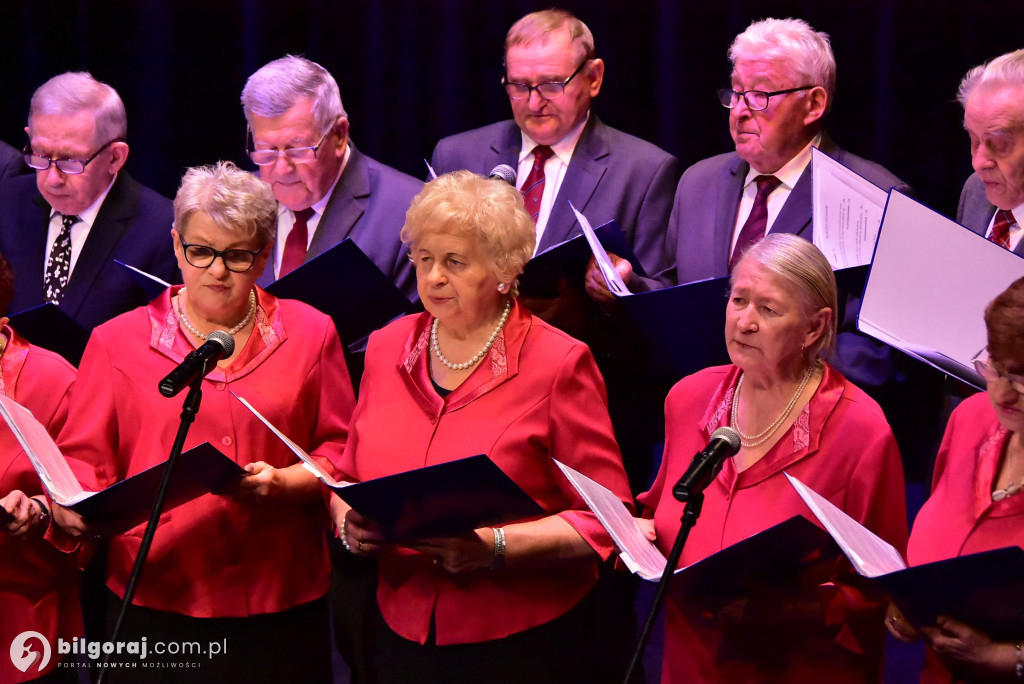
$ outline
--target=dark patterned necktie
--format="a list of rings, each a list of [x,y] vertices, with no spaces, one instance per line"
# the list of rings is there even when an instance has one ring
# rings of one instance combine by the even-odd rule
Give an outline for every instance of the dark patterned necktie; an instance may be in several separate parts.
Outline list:
[[[729,262],[729,272],[731,273],[747,249],[765,236],[767,229],[768,212],[767,201],[768,197],[782,182],[773,175],[760,175],[755,178],[757,186],[757,193],[754,200],[751,212],[741,230]]]
[[[1005,248],[1009,249],[1010,245],[1010,229],[1016,222],[1012,212],[1008,210],[999,210],[996,214],[989,240]]]
[[[47,301],[59,304],[69,279],[71,256],[71,227],[80,220],[76,215],[61,215],[62,226],[52,246],[44,277],[45,296]]]
[[[524,197],[524,201],[527,212],[535,224],[538,220],[545,184],[545,174],[544,167],[547,160],[554,154],[552,149],[548,146],[537,146],[533,149],[534,163],[522,187],[521,192]]]

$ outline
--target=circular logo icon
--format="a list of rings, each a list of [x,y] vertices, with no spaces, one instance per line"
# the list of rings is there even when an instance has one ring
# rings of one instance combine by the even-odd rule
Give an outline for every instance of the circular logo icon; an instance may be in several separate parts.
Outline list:
[[[12,642],[10,648],[10,654],[13,665],[24,673],[37,663],[36,671],[41,672],[49,663],[51,656],[51,648],[49,643],[43,635],[35,631],[27,631],[18,635]],[[31,639],[36,639],[42,644],[42,654],[35,650],[27,642]]]

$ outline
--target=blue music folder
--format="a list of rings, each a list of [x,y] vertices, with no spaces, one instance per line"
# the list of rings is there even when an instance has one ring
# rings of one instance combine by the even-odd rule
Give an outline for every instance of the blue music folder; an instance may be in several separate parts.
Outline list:
[[[345,240],[302,265],[267,287],[267,291],[277,297],[295,299],[310,305],[332,318],[342,343],[348,347],[364,340],[371,333],[397,317],[412,311],[413,305],[391,281],[362,251],[350,238]]]
[[[84,517],[89,524],[109,535],[121,534],[148,520],[159,484],[163,476],[166,465],[166,461],[121,481],[68,507]],[[206,441],[180,455],[176,461],[166,494],[164,512],[168,511],[210,492],[215,492],[245,474],[245,470]]]
[[[478,455],[346,486],[332,487],[333,491],[361,515],[373,521],[386,537],[396,540],[460,534],[481,527],[498,525],[523,519],[545,515],[545,511],[485,455]]]
[[[70,363],[78,367],[91,332],[82,326],[70,316],[53,303],[46,303],[12,315],[9,322],[12,328],[30,343],[61,355]]]

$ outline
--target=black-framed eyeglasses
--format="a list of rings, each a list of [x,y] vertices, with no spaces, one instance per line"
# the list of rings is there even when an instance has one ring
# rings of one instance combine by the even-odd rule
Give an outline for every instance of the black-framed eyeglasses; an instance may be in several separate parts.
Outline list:
[[[510,97],[517,100],[529,98],[532,91],[536,90],[543,99],[556,99],[562,96],[567,85],[579,74],[590,59],[586,57],[576,70],[564,81],[555,81],[542,83],[535,85],[508,81],[507,75],[502,78],[502,83]]]
[[[774,91],[750,90],[739,92],[729,88],[724,88],[717,91],[721,104],[725,107],[730,109],[736,106],[742,97],[748,109],[754,111],[762,111],[767,109],[770,97],[812,89],[815,85],[806,85],[798,87]]]
[[[26,143],[23,152],[25,163],[30,167],[36,170],[43,171],[47,170],[51,165],[55,165],[60,172],[70,175],[77,175],[83,173],[87,165],[97,157],[104,150],[115,142],[119,142],[121,138],[114,138],[104,144],[85,160],[79,160],[67,158],[63,159],[54,159],[41,155],[33,153],[31,149],[31,142]]]
[[[312,146],[292,147],[281,149],[254,149],[255,146],[251,129],[247,130],[246,150],[249,157],[256,165],[263,166],[274,164],[281,155],[285,156],[292,163],[306,164],[315,161],[317,152],[326,138],[334,129],[336,121],[327,128],[316,144]]]
[[[205,245],[185,242],[179,234],[179,239],[187,262],[195,268],[209,268],[219,256],[228,270],[237,273],[244,273],[251,269],[257,255],[261,252],[263,248],[255,250],[233,249],[221,251]]]
[[[997,369],[989,360],[979,357],[971,360],[977,372],[988,382],[994,382],[1001,378],[1007,379],[1014,391],[1020,394],[1024,394],[1024,376],[1016,374],[1005,373]]]

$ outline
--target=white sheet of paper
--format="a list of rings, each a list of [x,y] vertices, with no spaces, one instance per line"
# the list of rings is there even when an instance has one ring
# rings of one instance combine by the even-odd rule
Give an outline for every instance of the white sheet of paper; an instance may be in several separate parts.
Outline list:
[[[170,287],[171,284],[158,277],[140,269],[123,262],[119,262],[125,267],[143,276],[165,288]]]
[[[664,571],[667,560],[652,541],[647,539],[632,515],[619,498],[607,488],[572,468],[554,459],[556,464],[585,501],[612,538],[620,552],[620,557],[630,570],[646,580],[659,581]]]
[[[29,410],[8,397],[0,394],[0,414],[25,452],[38,475],[42,484],[53,500],[62,505],[70,505],[89,497],[94,493],[84,491],[62,454],[44,426],[35,418]]]
[[[260,413],[244,398],[232,392],[233,396],[241,403],[280,439],[301,461],[304,467],[329,487],[335,487],[344,486],[352,483],[343,483],[336,480],[321,468],[312,457],[282,432]]]
[[[889,544],[853,519],[840,509],[796,478],[784,472],[790,483],[818,519],[825,527],[849,559],[858,573],[866,577],[875,577],[904,569],[906,566],[899,552]]]
[[[834,270],[864,265],[871,261],[888,193],[849,169],[816,148],[812,148],[812,172],[813,242],[828,259]]]
[[[428,161],[424,158],[424,163],[426,164],[428,171],[428,176],[429,180],[433,180],[437,178],[437,175],[435,171]]]
[[[590,247],[596,262],[610,292],[617,296],[627,296],[632,294],[611,262],[605,250],[596,235],[588,219],[572,205],[570,200],[570,205],[578,221]]]
[[[988,344],[983,315],[988,303],[1024,273],[1024,259],[898,192],[892,190],[883,220],[858,319],[858,329],[972,384],[980,382],[970,362]],[[918,354],[917,349],[930,350],[959,364],[963,371],[957,374],[937,363],[929,354]]]

